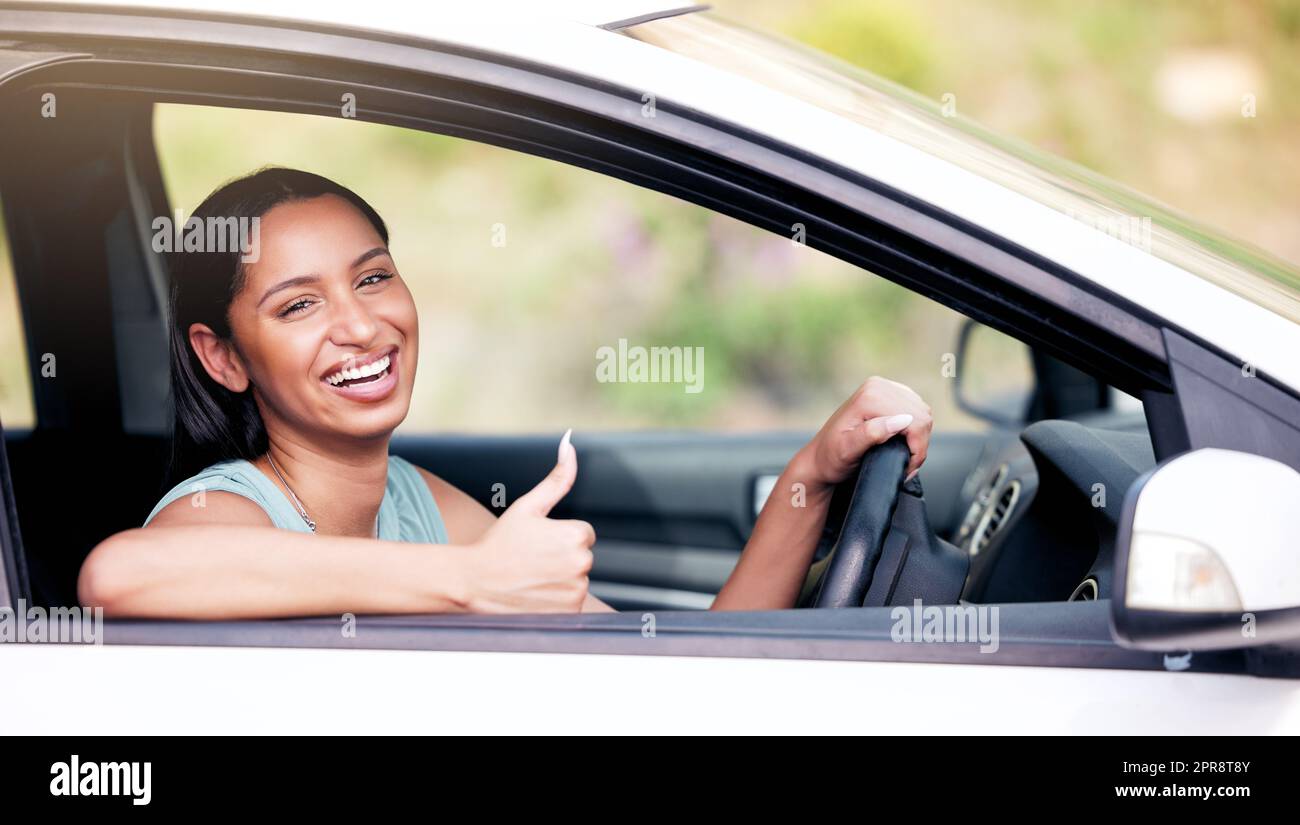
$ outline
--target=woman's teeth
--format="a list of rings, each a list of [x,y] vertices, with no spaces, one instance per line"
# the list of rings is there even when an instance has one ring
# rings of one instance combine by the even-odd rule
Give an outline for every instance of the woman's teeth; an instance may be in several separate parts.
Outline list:
[[[378,360],[360,367],[344,369],[325,378],[329,384],[336,386],[348,381],[355,381],[380,375],[388,369],[392,357],[387,355]]]

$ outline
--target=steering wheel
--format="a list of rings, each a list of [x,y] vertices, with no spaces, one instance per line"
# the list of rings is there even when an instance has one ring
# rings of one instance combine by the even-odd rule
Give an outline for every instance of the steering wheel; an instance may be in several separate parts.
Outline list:
[[[825,560],[812,604],[813,608],[860,607],[872,582],[897,505],[911,451],[903,435],[898,435],[866,452],[861,464],[837,542]]]

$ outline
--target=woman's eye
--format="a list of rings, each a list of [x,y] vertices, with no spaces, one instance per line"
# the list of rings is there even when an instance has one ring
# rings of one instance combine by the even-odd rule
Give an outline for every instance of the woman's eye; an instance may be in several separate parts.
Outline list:
[[[305,299],[300,299],[285,307],[278,315],[278,317],[284,317],[301,312],[310,306],[312,302]]]
[[[278,317],[283,318],[300,313],[313,305],[314,301],[303,298],[295,301],[285,307],[278,313]],[[363,278],[358,284],[358,288],[377,284],[392,278],[394,274],[387,272],[376,272]]]

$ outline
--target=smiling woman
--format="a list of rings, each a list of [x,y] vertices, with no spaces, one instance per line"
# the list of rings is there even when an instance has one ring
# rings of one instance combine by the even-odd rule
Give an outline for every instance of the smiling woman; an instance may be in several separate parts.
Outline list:
[[[408,412],[419,347],[416,307],[388,250],[388,228],[375,210],[356,193],[319,175],[283,168],[267,168],[219,187],[197,209],[188,223],[256,222],[260,248],[183,244],[171,254],[171,379],[175,413],[171,478],[183,478],[155,506],[141,529],[120,533],[97,546],[81,569],[80,597],[118,615],[217,617],[314,614],[339,611],[548,610],[607,609],[586,593],[594,534],[588,524],[545,519],[551,505],[566,493],[576,472],[576,454],[565,440],[555,473],[500,520],[450,484],[388,452],[389,438]],[[528,557],[509,531],[522,529],[529,536]]]
[[[226,185],[205,200],[192,217],[200,222],[231,216],[264,224],[256,264],[247,264],[237,249],[173,252],[171,371],[176,415],[172,477],[199,469],[220,458],[236,457],[252,461],[267,452],[267,427],[312,420],[304,396],[288,392],[282,382],[266,380],[283,365],[286,373],[305,363],[320,381],[350,360],[364,361],[380,347],[391,351],[404,344],[414,360],[418,335],[415,310],[403,285],[388,289],[394,267],[387,253],[388,229],[376,211],[354,192],[318,175],[286,169],[267,169]],[[358,312],[341,319],[345,327],[332,337],[336,347],[318,349],[316,341],[300,334],[302,319],[323,320],[320,308],[330,290],[329,268],[338,269],[331,256],[347,243],[364,251],[347,255],[347,281],[337,285],[353,291],[355,298],[341,303],[346,311],[353,300],[383,305],[390,313],[384,329],[366,319],[364,329],[349,328]],[[342,431],[370,437],[400,423],[410,399],[397,397],[382,408],[369,407],[330,414]],[[349,227],[352,231],[322,248],[318,226]],[[260,411],[250,384],[270,402]],[[346,336],[356,341],[339,344]]]
[[[171,254],[171,379],[175,413],[171,478],[182,478],[155,506],[142,527],[112,536],[90,552],[77,582],[81,601],[117,616],[232,618],[347,613],[608,611],[609,607],[587,593],[595,533],[588,522],[547,517],[577,478],[577,454],[565,433],[552,472],[498,517],[457,487],[389,452],[390,437],[408,414],[420,348],[417,307],[389,251],[387,225],[358,194],[320,175],[270,166],[217,189],[194,211],[196,224],[257,222],[259,249],[227,244],[218,249],[183,247]],[[867,450],[904,431],[913,473],[925,459],[931,426],[930,409],[913,391],[895,382],[873,377],[851,396],[787,465],[778,487],[802,489],[796,500],[774,495],[765,505],[735,569],[712,604],[716,610],[792,607],[801,590],[836,487],[853,473]]]

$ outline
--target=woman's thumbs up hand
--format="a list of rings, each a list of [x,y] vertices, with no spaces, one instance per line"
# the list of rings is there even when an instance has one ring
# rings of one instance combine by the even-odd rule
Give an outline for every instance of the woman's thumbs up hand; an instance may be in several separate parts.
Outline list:
[[[593,560],[594,529],[586,521],[549,519],[549,513],[573,486],[577,473],[577,453],[570,442],[571,430],[560,441],[556,466],[541,482],[514,502],[470,549],[467,611],[479,613],[526,612],[579,612],[588,592],[588,576]]]

